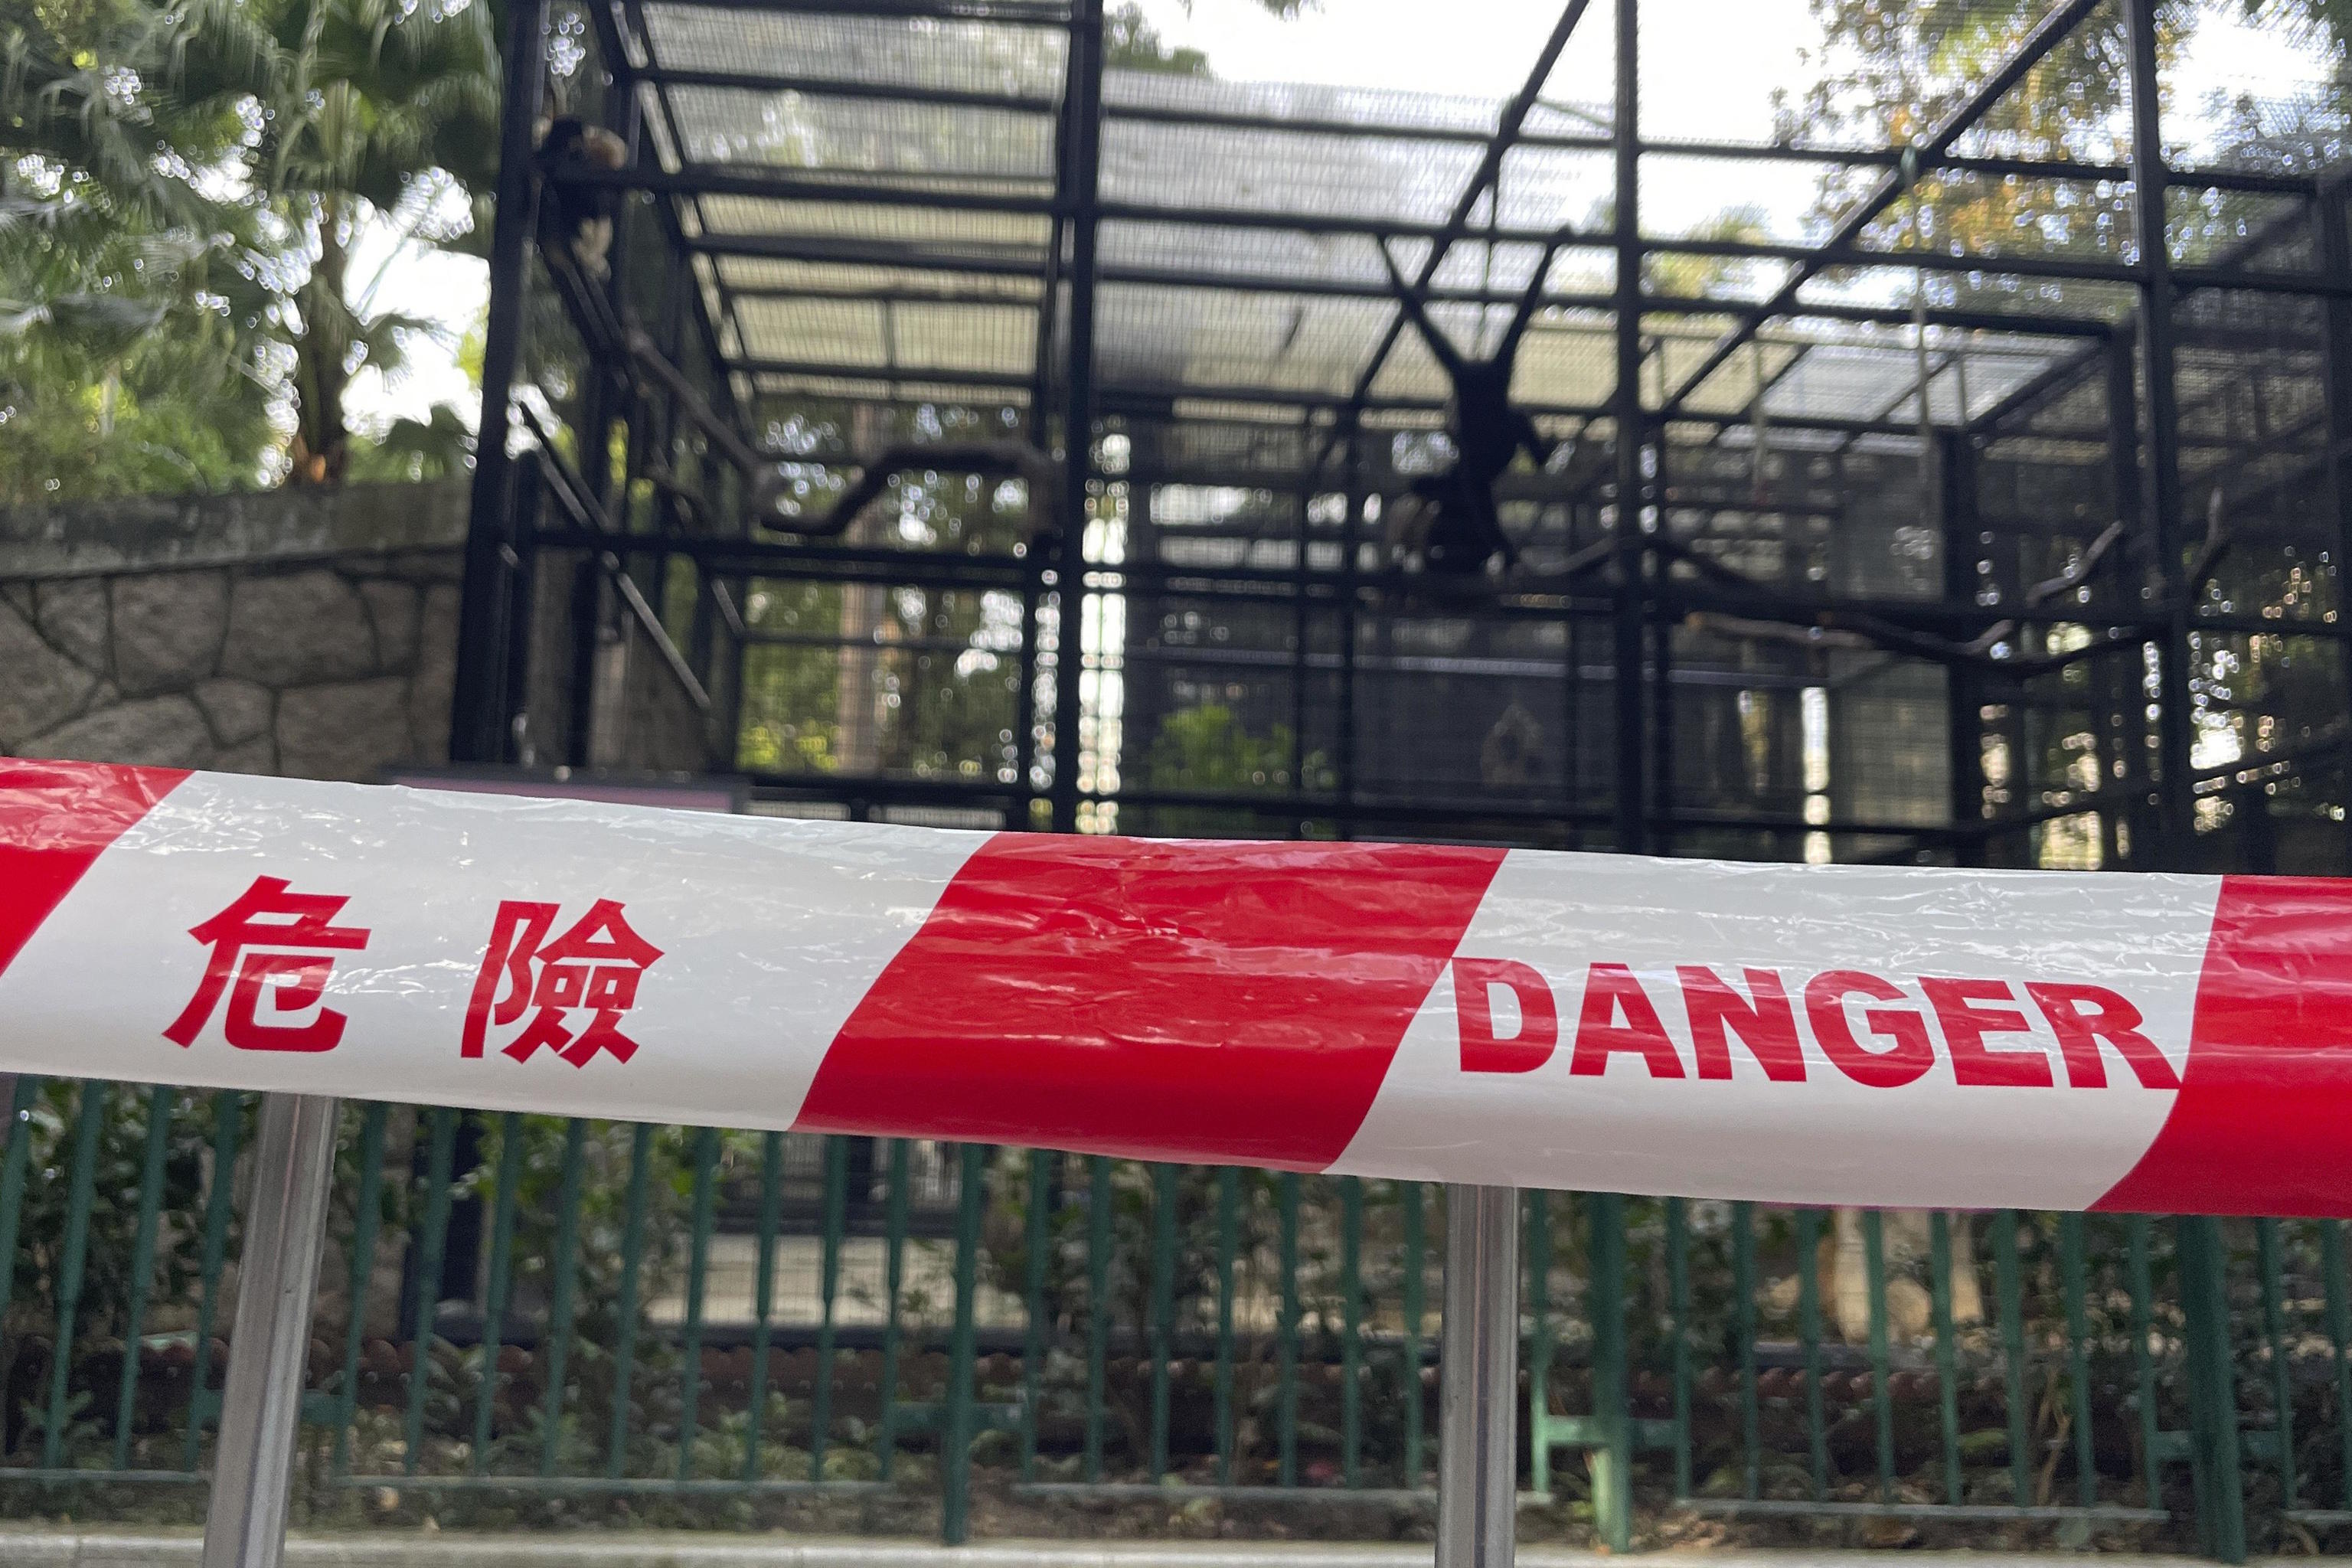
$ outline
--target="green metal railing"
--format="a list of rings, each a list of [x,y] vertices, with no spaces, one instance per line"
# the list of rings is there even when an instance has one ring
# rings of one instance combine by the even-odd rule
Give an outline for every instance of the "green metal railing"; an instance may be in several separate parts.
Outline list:
[[[1021,1529],[1052,1529],[1072,1505],[1339,1510],[1318,1529],[1391,1534],[1394,1512],[1431,1507],[1443,1194],[1418,1184],[1132,1163],[1027,1151],[600,1122],[348,1105],[310,1373],[298,1515],[318,1521],[418,1515],[478,1522],[598,1514],[726,1525],[811,1507],[864,1524],[928,1516],[949,1542],[969,1534],[976,1499]],[[2230,1560],[2273,1541],[2323,1545],[2352,1523],[2352,1307],[2339,1225],[2075,1215],[1854,1214],[1599,1194],[1525,1197],[1526,1531],[1625,1547],[1675,1516],[1717,1517],[1768,1534],[1795,1520],[1942,1532],[1948,1542],[2193,1546]],[[0,1183],[0,1481],[21,1510],[194,1509],[218,1407],[249,1096],[16,1079]]]

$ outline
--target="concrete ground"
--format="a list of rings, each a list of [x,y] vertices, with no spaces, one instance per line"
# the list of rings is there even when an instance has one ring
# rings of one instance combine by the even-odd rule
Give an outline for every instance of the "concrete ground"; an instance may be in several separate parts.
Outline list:
[[[680,1532],[580,1532],[529,1536],[411,1531],[293,1536],[286,1552],[287,1568],[1423,1568],[1432,1562],[1431,1547],[1303,1543],[1104,1543],[994,1542],[954,1549],[923,1542]],[[2197,1568],[2197,1559],[2080,1553],[1953,1553],[1838,1550],[1669,1552],[1647,1554],[1647,1561],[1689,1568]],[[195,1568],[201,1538],[194,1531],[17,1527],[0,1521],[0,1563],[8,1568]],[[1517,1556],[1524,1568],[1624,1568],[1605,1553],[1530,1547]]]

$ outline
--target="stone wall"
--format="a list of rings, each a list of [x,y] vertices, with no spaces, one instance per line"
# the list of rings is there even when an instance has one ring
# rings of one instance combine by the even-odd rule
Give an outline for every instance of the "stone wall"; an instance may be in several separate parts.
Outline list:
[[[446,757],[466,504],[464,485],[382,486],[98,503],[0,512],[0,753],[363,781],[392,763],[436,762]]]

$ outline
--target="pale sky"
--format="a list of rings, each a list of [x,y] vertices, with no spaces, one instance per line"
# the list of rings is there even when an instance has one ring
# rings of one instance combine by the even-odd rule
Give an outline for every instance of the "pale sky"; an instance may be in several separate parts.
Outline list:
[[[1494,98],[1515,91],[1559,12],[1560,0],[1329,0],[1290,21],[1276,19],[1255,0],[1141,0],[1147,15],[1167,41],[1203,49],[1214,74],[1228,80],[1300,81]],[[1811,74],[1802,56],[1820,37],[1807,0],[1643,0],[1644,133],[1668,139],[1759,141],[1770,136],[1776,87],[1797,91]],[[365,425],[453,401],[473,420],[476,398],[455,362],[456,341],[482,311],[486,286],[480,263],[410,246],[384,272],[375,302],[450,323],[445,342],[413,344],[414,368],[393,386],[364,375],[350,398],[356,420]],[[2201,110],[2216,96],[2287,97],[2315,68],[2290,39],[2235,21],[2234,6],[2215,8],[2200,26],[2190,58],[2175,73],[2168,137],[2200,142],[2210,120]],[[1760,205],[1791,230],[1812,199],[1819,168],[1804,163],[1692,164],[1653,164],[1643,180],[1644,226],[1659,233],[1681,231],[1732,205]],[[1612,95],[1613,15],[1610,0],[1595,0],[1565,53],[1546,97],[1586,105],[1606,103]],[[366,278],[388,253],[390,234],[381,229],[361,239],[352,276]]]

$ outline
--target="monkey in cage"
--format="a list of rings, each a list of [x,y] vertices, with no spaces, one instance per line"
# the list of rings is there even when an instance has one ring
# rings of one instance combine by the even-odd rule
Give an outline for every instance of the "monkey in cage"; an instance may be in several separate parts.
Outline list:
[[[1482,358],[1465,353],[1430,318],[1425,289],[1405,279],[1384,237],[1377,243],[1398,303],[1449,379],[1445,427],[1455,455],[1447,468],[1412,483],[1413,504],[1398,508],[1390,534],[1391,552],[1437,576],[1480,576],[1499,554],[1507,569],[1517,563],[1517,550],[1502,528],[1492,486],[1524,450],[1539,468],[1550,461],[1555,449],[1525,412],[1512,405],[1510,392],[1518,349],[1539,304],[1553,258],[1572,235],[1565,226],[1549,237],[1495,351]]]

